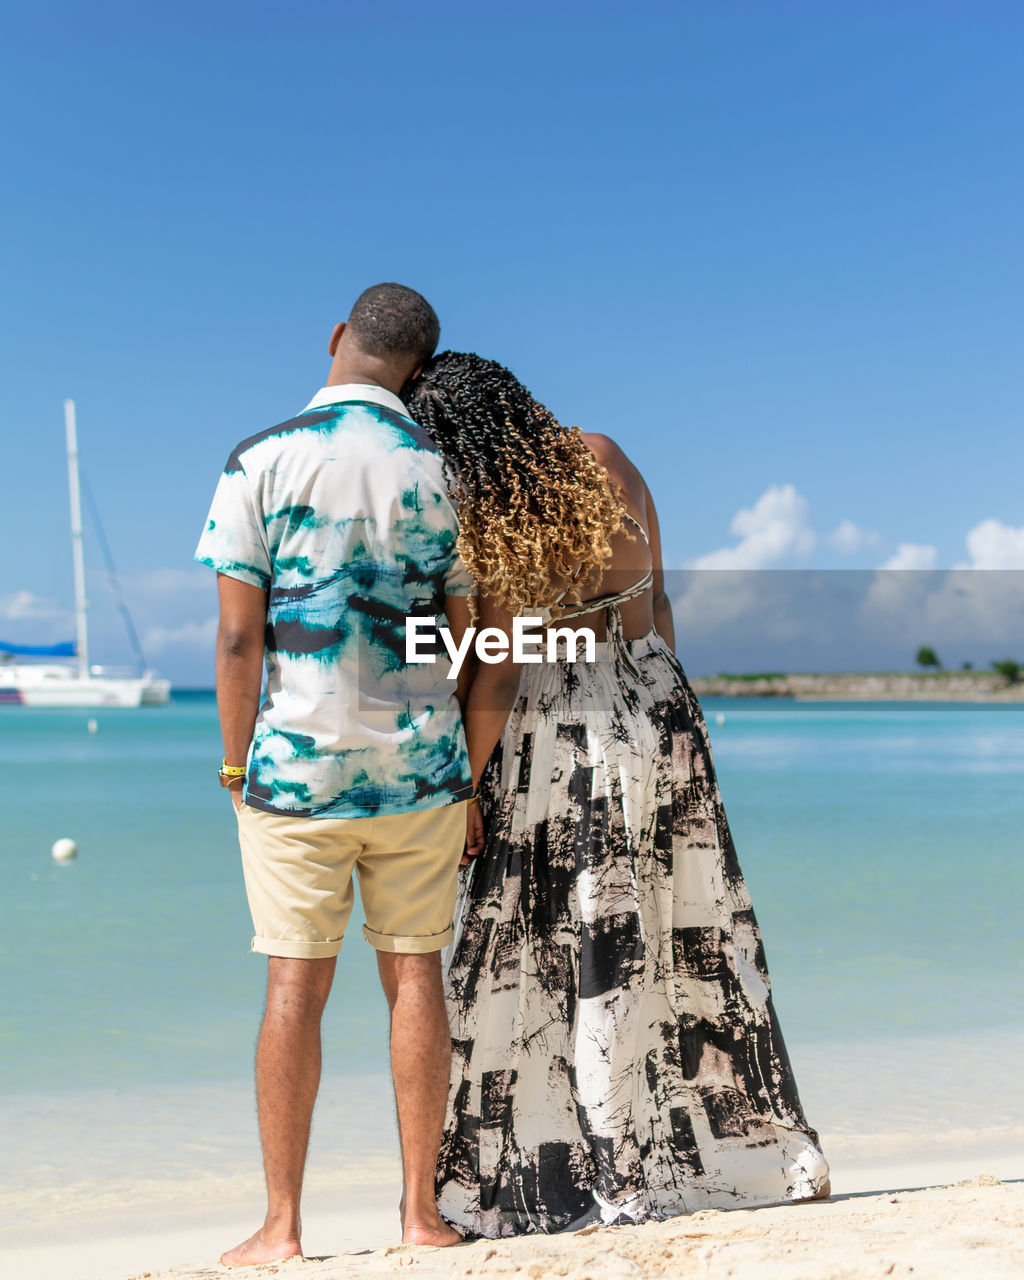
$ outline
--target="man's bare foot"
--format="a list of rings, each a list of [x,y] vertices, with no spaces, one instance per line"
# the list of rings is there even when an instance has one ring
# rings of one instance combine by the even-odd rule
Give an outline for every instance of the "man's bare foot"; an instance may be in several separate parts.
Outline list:
[[[438,1217],[436,1223],[432,1224],[421,1221],[410,1221],[404,1225],[402,1243],[406,1244],[427,1245],[437,1247],[445,1247],[461,1243],[462,1239],[460,1234]]]
[[[445,1247],[463,1242],[461,1235],[442,1220],[435,1206],[431,1211],[414,1214],[406,1212],[406,1201],[404,1193],[400,1203],[400,1215],[402,1226],[402,1243]]]
[[[301,1256],[301,1246],[298,1239],[266,1239],[263,1228],[241,1244],[220,1256],[220,1263],[225,1266],[232,1267],[250,1266],[279,1261],[295,1256]]]

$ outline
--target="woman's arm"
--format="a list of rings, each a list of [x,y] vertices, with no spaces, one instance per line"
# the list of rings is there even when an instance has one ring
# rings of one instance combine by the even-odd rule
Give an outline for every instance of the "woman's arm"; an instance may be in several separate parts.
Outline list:
[[[600,434],[585,434],[584,439],[591,451],[608,472],[611,478],[634,509],[642,513],[647,530],[653,570],[653,596],[652,605],[655,630],[674,651],[674,625],[670,599],[665,590],[659,523],[653,500],[641,473],[614,441]]]
[[[480,779],[487,762],[504,729],[509,714],[517,697],[520,679],[520,667],[511,657],[512,615],[498,607],[485,597],[480,597],[478,627],[496,627],[509,638],[509,652],[498,662],[478,661],[466,700],[464,716],[470,762],[475,787],[479,786]]]
[[[519,667],[510,660],[494,665],[480,662],[471,647],[464,660],[458,676],[456,695],[461,707],[473,780],[474,792],[478,791],[480,778],[487,761],[504,728],[509,711],[514,704],[519,682]],[[471,803],[467,811],[466,849],[461,865],[466,866],[469,860],[482,852],[485,844],[485,833],[478,803]],[[445,610],[453,642],[460,647],[470,622],[467,598],[448,596]],[[500,627],[511,636],[511,616],[500,612],[481,599],[479,606],[478,624]]]
[[[660,539],[660,528],[654,504],[646,483],[642,481],[644,494],[644,508],[653,568],[653,611],[655,628],[661,637],[674,652],[675,647],[674,624],[671,602],[665,590]]]
[[[457,648],[461,647],[465,633],[469,629],[470,621],[468,597],[448,595],[445,598],[445,613],[450,633]],[[459,670],[456,683],[456,696],[464,716],[469,688],[476,670],[477,662],[474,651],[470,648]]]

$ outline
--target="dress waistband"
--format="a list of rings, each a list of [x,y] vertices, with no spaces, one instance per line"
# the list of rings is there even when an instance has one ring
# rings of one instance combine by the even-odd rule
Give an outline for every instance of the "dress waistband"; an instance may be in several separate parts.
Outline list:
[[[658,650],[666,647],[664,641],[654,627],[650,631],[639,637],[617,641],[612,638],[601,641],[595,641],[595,662],[609,662],[615,660],[617,645],[620,644],[625,648],[632,659],[639,660]],[[567,646],[566,641],[558,640],[559,656],[563,656]],[[579,650],[580,656],[577,660],[577,665],[583,662],[582,650]]]

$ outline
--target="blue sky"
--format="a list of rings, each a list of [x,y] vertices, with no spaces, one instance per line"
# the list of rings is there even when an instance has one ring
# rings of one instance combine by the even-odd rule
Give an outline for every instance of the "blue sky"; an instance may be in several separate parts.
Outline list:
[[[0,636],[45,641],[69,636],[71,591],[61,400],[76,398],[83,460],[152,663],[181,683],[211,683],[214,584],[190,559],[221,466],[234,442],[301,409],[327,374],[326,337],[364,285],[395,278],[423,290],[442,316],[442,343],[507,362],[562,420],[613,435],[646,474],[662,518],[666,560],[673,568],[1024,567],[1020,353],[1024,345],[1024,10],[1012,3],[786,3],[388,4],[65,4],[42,1],[2,12],[4,336],[0,412],[7,459],[0,529]],[[91,541],[94,659],[119,662],[127,653]]]

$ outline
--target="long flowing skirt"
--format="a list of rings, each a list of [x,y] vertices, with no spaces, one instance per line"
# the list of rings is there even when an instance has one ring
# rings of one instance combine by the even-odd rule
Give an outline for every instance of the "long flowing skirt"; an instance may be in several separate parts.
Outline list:
[[[811,1197],[824,1188],[829,1172],[815,1133],[806,1122],[771,998],[762,942],[722,806],[702,711],[674,655],[654,631],[639,640],[599,643],[596,663],[546,663],[525,668],[518,700],[480,786],[488,841],[468,880],[445,983],[453,1039],[453,1071],[438,1176],[439,1206],[444,1217],[465,1232],[492,1237],[573,1228],[590,1221],[637,1222],[712,1207],[739,1207]]]

